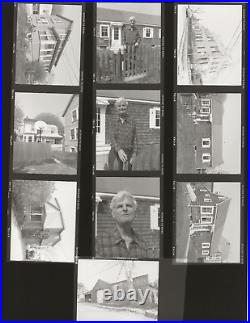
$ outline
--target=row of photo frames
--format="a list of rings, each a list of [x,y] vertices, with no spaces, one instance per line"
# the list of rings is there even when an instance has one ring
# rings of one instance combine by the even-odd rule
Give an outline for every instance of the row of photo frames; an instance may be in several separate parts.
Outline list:
[[[16,63],[15,84],[56,85],[78,86],[80,73],[81,43],[81,29],[84,19],[84,7],[77,5],[37,4],[30,4],[18,3],[17,8]],[[242,5],[225,5],[221,4],[211,5],[198,4],[200,5],[177,5],[177,85],[223,85],[240,86],[242,77]],[[96,83],[160,83],[161,37],[161,4],[124,4],[98,3],[96,18]]]
[[[41,91],[42,86],[51,86],[49,92],[53,91],[53,86],[61,85],[71,87],[80,85],[82,77],[81,73],[83,54],[83,36],[85,21],[85,4],[25,3],[15,3],[16,23],[15,27],[14,78],[13,86],[15,90],[12,100],[13,107],[12,130],[12,173],[11,190],[9,206],[9,260],[14,261],[59,262],[75,262],[77,205],[77,197],[80,154],[79,142],[81,123],[81,111],[78,107],[81,103],[81,93],[71,90],[76,94],[56,93],[46,93],[47,89]],[[20,85],[24,86],[25,90],[16,90]]]
[[[235,93],[178,93],[176,101],[176,114],[177,118],[176,137],[176,170],[178,174],[241,174],[241,94]],[[13,172],[21,174],[46,174],[77,175],[79,113],[79,95],[73,94],[31,93],[15,92],[13,147]],[[160,171],[160,128],[161,122],[160,91],[130,90],[98,90],[96,98],[96,171]],[[118,155],[121,148],[128,157],[123,162]],[[120,114],[125,115],[127,124],[125,128],[120,120]]]
[[[244,98],[242,94],[243,79],[242,70],[244,63],[243,41],[244,21],[244,9],[242,4],[177,4],[176,9],[176,44],[177,54],[175,62],[176,78],[175,82],[174,113],[176,123],[174,127],[174,167],[175,171],[174,190],[175,201],[173,209],[172,228],[173,232],[172,249],[173,260],[175,264],[213,264],[234,263],[238,264],[244,262],[244,236],[243,232],[244,228],[242,193],[243,156],[242,138],[244,130]],[[189,90],[183,90],[187,86],[196,86],[196,90]],[[211,91],[205,90],[206,86],[213,87]],[[229,85],[234,89],[238,89],[231,91]]]
[[[15,64],[15,83],[29,85],[51,85],[80,86],[80,69],[82,29],[85,19],[85,5],[81,6],[72,4],[68,5],[57,4],[27,3],[17,3],[16,43]],[[96,83],[160,83],[161,39],[161,3],[150,4],[120,3],[115,4],[109,3],[97,3],[96,30]]]

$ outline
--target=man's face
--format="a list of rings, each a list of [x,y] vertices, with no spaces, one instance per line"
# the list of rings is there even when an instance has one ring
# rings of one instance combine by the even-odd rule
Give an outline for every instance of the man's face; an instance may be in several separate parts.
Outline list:
[[[126,117],[128,114],[128,108],[126,103],[127,102],[123,100],[123,101],[118,102],[116,105],[119,116],[122,118]]]
[[[116,222],[117,223],[123,225],[121,224],[125,224],[132,223],[136,215],[135,213],[136,209],[136,208],[133,201],[130,197],[123,197],[115,203],[112,209],[112,216]]]
[[[135,26],[136,21],[134,20],[136,19],[131,19],[130,22],[130,24],[132,27]]]

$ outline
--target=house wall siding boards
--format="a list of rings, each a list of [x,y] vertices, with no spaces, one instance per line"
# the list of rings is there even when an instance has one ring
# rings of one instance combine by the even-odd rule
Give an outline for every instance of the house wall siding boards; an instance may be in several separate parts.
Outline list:
[[[77,151],[78,147],[78,137],[74,140],[71,139],[71,130],[79,127],[79,96],[75,95],[73,95],[63,115],[65,122],[65,131],[64,135],[65,135],[64,139],[64,143],[65,151],[70,152],[73,150]],[[75,108],[77,111],[78,116],[77,120],[73,121],[72,120],[72,112]]]
[[[195,142],[196,148],[196,168],[207,168],[212,166],[212,157],[213,159],[212,152],[212,127],[210,122],[202,122],[197,124],[196,127],[196,144]],[[206,148],[202,147],[202,138],[209,138],[210,140],[210,148]],[[210,154],[211,157],[209,162],[203,162],[202,157],[204,153]]]
[[[105,47],[109,48],[112,44],[112,40],[113,34],[112,36],[111,22],[97,22],[97,28],[96,32],[97,36],[97,47]],[[147,25],[140,25],[136,24],[136,27],[138,30],[141,38],[140,43],[145,45],[152,46],[152,45],[156,46],[160,46],[161,42],[160,32],[161,28],[159,27],[151,27],[148,25],[149,28],[151,28],[153,32],[152,37],[153,38],[147,38],[143,37],[143,30]],[[100,32],[101,28],[99,27],[102,25],[108,25],[109,27],[109,37],[100,37]],[[122,28],[121,29],[121,44],[123,45],[124,34],[124,30],[128,24],[123,24]]]
[[[141,200],[137,199],[137,208],[136,213],[137,215],[132,225],[134,229],[142,238],[148,245],[153,250],[155,257],[159,257],[160,239],[160,234],[159,230],[151,230],[150,223],[150,206],[156,204],[156,200]],[[97,219],[97,235],[98,235],[104,232],[109,232],[114,230],[115,224],[111,214],[110,204],[112,197],[102,197],[101,195],[102,202],[100,202],[98,206]]]
[[[160,143],[160,129],[150,128],[150,109],[156,107],[160,108],[159,104],[154,104],[139,102],[131,102],[131,100],[128,104],[128,113],[131,118],[136,122],[137,126],[137,137],[139,149],[146,145]],[[106,114],[106,126],[105,143],[110,145],[111,139],[112,124],[117,120],[117,113],[113,103],[107,107]]]

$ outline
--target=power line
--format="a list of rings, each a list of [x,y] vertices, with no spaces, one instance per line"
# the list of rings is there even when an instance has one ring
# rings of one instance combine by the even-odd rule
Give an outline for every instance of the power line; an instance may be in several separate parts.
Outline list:
[[[67,57],[68,65],[70,65],[71,70],[73,74],[73,76],[74,76],[77,83],[79,82],[79,76],[78,78],[74,70],[74,69],[71,64],[71,61],[66,53],[64,53],[64,58],[66,59]]]

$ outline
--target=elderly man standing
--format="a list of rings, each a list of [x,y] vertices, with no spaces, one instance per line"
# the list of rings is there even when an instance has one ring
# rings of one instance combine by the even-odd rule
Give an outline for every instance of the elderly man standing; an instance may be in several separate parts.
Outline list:
[[[136,216],[136,212],[137,204],[135,199],[129,192],[125,191],[119,191],[113,198],[110,205],[111,210],[113,219],[115,222],[115,226],[113,231],[97,236],[96,241],[96,257],[106,257],[115,258],[119,257],[130,258],[146,258],[150,257],[148,248],[146,244],[136,232],[132,229],[132,224]]]
[[[129,18],[130,24],[124,28],[123,33],[123,39],[124,49],[127,50],[127,47],[130,46],[134,45],[136,47],[138,46],[141,39],[139,32],[136,26],[135,27],[136,22],[135,17],[134,18],[133,16]]]
[[[108,159],[108,165],[110,170],[132,170],[132,162],[136,155],[137,151],[137,136],[136,125],[135,121],[131,119],[128,115],[128,102],[123,97],[119,97],[115,103],[115,105],[118,116],[113,125],[111,131],[111,148]]]

